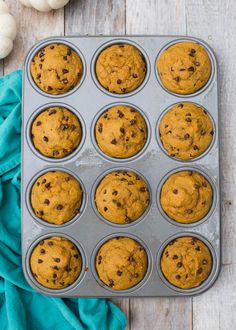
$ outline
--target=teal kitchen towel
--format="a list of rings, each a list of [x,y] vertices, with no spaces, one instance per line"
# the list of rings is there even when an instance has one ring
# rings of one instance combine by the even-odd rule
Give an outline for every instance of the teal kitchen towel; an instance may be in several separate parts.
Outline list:
[[[22,72],[19,70],[0,79],[0,330],[39,330],[48,329],[63,330],[82,329],[117,330],[124,329],[126,325],[126,320],[124,315],[116,306],[106,299],[79,298],[75,299],[62,299],[45,296],[35,292],[27,283],[22,272],[21,263],[21,237],[20,214],[20,167],[21,157],[20,153],[21,121],[21,98]]]

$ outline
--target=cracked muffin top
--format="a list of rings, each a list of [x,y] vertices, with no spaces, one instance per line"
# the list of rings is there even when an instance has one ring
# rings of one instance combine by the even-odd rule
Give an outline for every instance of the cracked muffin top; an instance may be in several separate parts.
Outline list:
[[[43,155],[47,157],[54,158],[62,158],[70,154],[77,148],[80,143],[82,135],[82,131],[80,122],[77,116],[73,113],[67,109],[63,107],[51,107],[46,110],[42,111],[35,119],[32,125],[31,131],[31,135],[32,141],[36,149]]]
[[[41,241],[38,245],[34,248],[30,258],[30,265],[33,277],[35,278],[35,280],[45,287],[52,289],[62,289],[74,283],[79,276],[81,272],[82,266],[82,258],[80,253],[74,243],[73,243],[67,239],[60,237],[51,237]]]
[[[103,283],[114,290],[124,290],[133,287],[139,283],[144,277],[147,271],[148,265],[148,258],[145,250],[142,245],[135,240],[131,238],[127,237],[115,237],[104,243],[100,248],[97,254],[96,259],[96,269],[98,276]]]
[[[96,72],[97,78],[100,84],[111,93],[122,94],[131,92],[139,87],[142,83],[145,77],[146,73],[146,64],[143,56],[141,52],[135,47],[131,45],[127,44],[115,44],[103,50],[99,55],[96,62]]]
[[[56,95],[63,94],[69,91],[75,87],[80,81],[82,77],[83,71],[83,65],[79,55],[71,48],[67,45],[63,44],[50,44],[39,50],[32,60],[30,68],[32,77],[36,85],[43,91],[49,94]]]
[[[31,194],[30,198],[32,207],[36,216],[41,219],[52,224],[61,225],[67,222],[77,215],[80,211],[81,203],[82,205],[83,194],[80,183],[73,176],[68,173],[60,171],[51,171],[44,174],[37,178],[33,185],[31,190]]]
[[[119,224],[126,224],[137,220],[145,211],[149,204],[149,193],[147,183],[135,173],[130,171],[115,171],[106,175],[100,182],[96,190],[95,197],[95,201],[97,209],[102,216],[108,221]]]
[[[212,205],[213,197],[213,191],[211,186],[207,179],[201,174],[197,172],[189,171],[180,171],[169,176],[163,185],[161,189],[160,200],[161,205],[165,213],[172,219],[180,223],[193,223],[198,221],[205,217],[209,211]]]
[[[175,105],[165,114],[161,120],[159,129],[160,139],[164,147],[170,156],[178,158],[182,160],[188,160],[196,158],[206,151],[212,141],[214,132],[212,121],[206,111],[194,103],[183,102]]]
[[[171,46],[165,50],[161,53],[157,60],[157,69],[161,80],[165,88],[172,92],[179,94],[190,94],[194,93],[199,90],[204,86],[205,86],[209,79],[211,74],[211,62],[208,54],[204,47],[199,44],[195,42],[180,42]]]
[[[161,261],[161,269],[163,274],[168,281],[173,285],[182,289],[189,289],[197,287],[208,278],[212,268],[212,258],[211,253],[208,247],[200,240],[194,237],[187,236],[175,239],[168,244],[165,248],[162,254]]]
[[[95,129],[95,134],[97,143],[100,149],[107,155],[111,157],[118,158],[128,158],[133,156],[139,152],[144,146],[146,142],[147,138],[147,127],[145,121],[143,117],[138,111],[133,108],[129,106],[121,105],[113,106],[102,114],[97,121]]]

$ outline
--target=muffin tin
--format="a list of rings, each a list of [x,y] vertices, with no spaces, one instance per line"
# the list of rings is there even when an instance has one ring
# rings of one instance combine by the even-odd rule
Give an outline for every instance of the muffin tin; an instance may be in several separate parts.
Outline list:
[[[40,293],[60,297],[128,297],[189,296],[203,292],[212,286],[219,273],[221,253],[220,230],[220,192],[219,159],[218,102],[217,65],[214,53],[203,41],[192,37],[166,36],[76,36],[74,37],[57,37],[43,40],[30,50],[25,62],[23,86],[22,170],[22,263],[25,276],[30,285]],[[190,161],[181,161],[167,155],[159,141],[158,124],[162,115],[172,105],[181,102],[195,102],[208,111],[214,123],[214,136],[210,147],[199,157]],[[119,225],[106,221],[99,215],[94,202],[94,193],[99,180],[109,172],[122,169],[137,172],[147,181],[150,191],[150,206],[139,220],[125,225]],[[156,61],[161,51],[172,44],[180,41],[193,41],[201,43],[209,53],[212,66],[212,75],[205,87],[192,95],[178,95],[167,91],[162,85],[156,69]],[[66,171],[78,178],[84,192],[82,211],[76,218],[61,226],[49,224],[39,219],[34,215],[30,202],[30,191],[35,179],[43,173],[52,170]],[[204,175],[212,185],[214,196],[212,208],[205,218],[193,224],[180,224],[168,218],[160,206],[159,196],[162,183],[171,173],[185,169],[198,171]],[[128,159],[114,159],[103,154],[97,146],[94,134],[94,126],[99,115],[108,108],[118,104],[127,104],[141,111],[147,123],[148,137],[145,147],[136,155]],[[124,291],[115,291],[107,287],[98,279],[94,263],[97,250],[106,240],[119,236],[127,236],[135,239],[145,247],[149,261],[146,277],[136,286]],[[41,239],[52,236],[62,236],[68,238],[78,246],[83,260],[82,272],[75,283],[64,289],[56,290],[44,288],[32,276],[29,264],[29,260],[32,250]],[[176,237],[190,235],[201,239],[210,249],[213,259],[213,267],[208,279],[197,288],[185,290],[173,286],[166,281],[160,269],[159,262],[163,250],[167,243]],[[30,62],[38,50],[50,43],[65,43],[78,52],[81,57],[84,67],[83,76],[79,85],[64,95],[50,95],[43,92],[34,84],[30,74]],[[81,144],[73,153],[62,159],[45,158],[32,145],[30,130],[33,120],[40,111],[55,105],[62,105],[77,114],[80,120],[83,133]],[[96,58],[103,49],[115,43],[128,43],[137,47],[142,53],[146,61],[147,73],[144,81],[139,88],[128,94],[113,94],[102,88],[96,78],[95,69]]]

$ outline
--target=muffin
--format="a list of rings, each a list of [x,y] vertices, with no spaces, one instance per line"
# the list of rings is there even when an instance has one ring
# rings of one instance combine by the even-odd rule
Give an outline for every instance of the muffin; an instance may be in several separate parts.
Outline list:
[[[148,258],[145,250],[142,245],[133,239],[126,237],[116,237],[109,240],[102,245],[99,250],[96,256],[96,269],[98,276],[103,283],[114,290],[125,290],[133,287],[139,283],[144,277],[147,271],[148,263]]]
[[[179,94],[190,94],[194,93],[199,90],[204,86],[205,86],[209,79],[211,74],[211,62],[208,54],[204,47],[197,43],[193,42],[180,42],[171,46],[162,52],[157,61],[157,69],[161,80],[165,88],[172,92]]]
[[[212,268],[212,258],[211,253],[208,247],[200,240],[194,237],[187,236],[178,238],[170,242],[165,248],[162,254],[161,261],[161,269],[163,274],[167,280],[173,285],[179,288],[184,289],[189,289],[197,287],[208,278]]]
[[[51,237],[41,241],[35,248],[34,248],[30,258],[30,265],[32,273],[36,281],[42,285],[47,288],[54,289],[62,289],[74,283],[79,276],[81,272],[82,266],[82,260],[81,255],[76,246],[72,242],[67,239],[60,237]]]
[[[70,154],[77,148],[81,141],[82,133],[81,125],[79,120],[77,116],[67,109],[63,107],[56,106],[47,109],[40,113],[35,119],[32,125],[31,132],[32,141],[36,149],[43,155],[47,157],[54,158],[62,158]]]
[[[186,103],[175,104],[163,117],[161,120],[159,129],[160,139],[168,154],[182,160],[188,160],[196,158],[206,151],[212,141],[213,135],[214,134],[212,121],[205,110],[193,103]]]
[[[36,216],[41,219],[52,224],[60,225],[65,223],[70,220],[74,217],[79,213],[82,202],[83,195],[81,187],[79,182],[71,175],[65,172],[57,171],[52,171],[44,174],[39,177],[34,183],[31,190],[31,204],[33,209]]]
[[[96,190],[95,199],[96,206],[100,214],[108,221],[118,224],[126,224],[137,220],[145,211],[149,203],[149,191],[146,182],[135,173],[130,171],[115,171],[106,175],[101,181]]]
[[[144,119],[142,115],[137,111],[129,106],[121,105],[119,106],[114,106],[109,109],[102,114],[99,118],[96,123],[95,131],[95,135],[97,143],[102,152],[111,157],[118,158],[128,158],[133,156],[139,152],[144,146],[146,142],[147,138],[147,127]]]
[[[110,92],[118,94],[123,94],[131,92],[138,88],[142,83],[145,77],[146,73],[146,64],[143,56],[141,52],[135,47],[131,45],[127,44],[116,44],[106,48],[100,53],[97,59],[96,64],[96,75],[99,82],[102,86]]]
[[[63,94],[69,91],[75,87],[80,81],[82,77],[83,71],[83,65],[79,55],[72,49],[68,45],[62,44],[50,44],[39,50],[32,60],[30,68],[32,78],[37,86],[43,91],[49,94],[56,95]]]
[[[180,223],[187,224],[193,223],[198,221],[205,217],[209,211],[212,205],[213,197],[213,193],[212,188],[210,184],[206,178],[201,174],[197,172],[187,171],[180,171],[169,176],[163,185],[161,191],[160,198],[160,202],[163,209],[166,214],[172,219]]]

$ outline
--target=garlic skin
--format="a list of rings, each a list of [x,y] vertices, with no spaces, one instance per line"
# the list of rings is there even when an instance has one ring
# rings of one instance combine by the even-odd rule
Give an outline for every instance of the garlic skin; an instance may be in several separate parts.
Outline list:
[[[8,6],[6,4],[3,0],[0,0],[0,59],[2,59],[8,56],[9,55],[13,48],[13,41],[15,38],[17,33],[17,29],[16,22],[14,18],[9,12]]]
[[[45,12],[50,11],[53,9],[57,9],[62,8],[70,1],[68,0],[20,0],[20,2],[24,5],[28,7],[32,7],[37,10],[41,12]]]

